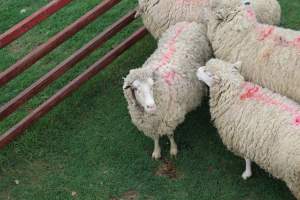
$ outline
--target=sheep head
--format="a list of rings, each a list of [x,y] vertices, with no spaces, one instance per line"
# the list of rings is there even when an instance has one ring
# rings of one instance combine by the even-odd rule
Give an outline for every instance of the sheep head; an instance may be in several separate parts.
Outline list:
[[[197,71],[197,76],[199,80],[204,82],[208,87],[211,87],[220,82],[221,80],[226,79],[234,80],[239,79],[240,82],[243,79],[239,72],[242,63],[238,62],[234,64],[228,63],[224,61],[216,59],[211,59],[211,60],[207,62],[206,66],[200,67]]]
[[[126,77],[125,82],[123,88],[125,92],[130,92],[131,98],[134,102],[131,102],[142,108],[145,112],[149,113],[153,113],[155,112],[157,107],[154,99],[153,90],[154,81],[153,77],[153,73],[149,73],[148,71],[142,68],[140,69],[131,70],[128,76]]]
[[[227,22],[232,20],[240,13],[242,13],[243,17],[249,17],[248,15],[250,14],[254,16],[251,16],[251,17],[256,19],[254,9],[253,11],[252,2],[249,0],[241,0],[241,2],[239,5],[235,6],[233,6],[229,3],[225,1],[213,0],[212,0],[210,5],[212,10],[214,20],[216,20],[220,22],[227,21]],[[251,13],[248,12],[252,11],[251,12]]]

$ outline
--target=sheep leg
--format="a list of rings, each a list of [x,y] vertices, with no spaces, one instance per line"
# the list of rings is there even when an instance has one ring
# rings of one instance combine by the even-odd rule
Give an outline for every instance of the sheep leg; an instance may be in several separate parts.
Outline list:
[[[159,136],[155,136],[153,137],[154,143],[154,150],[152,154],[152,158],[156,160],[160,158],[161,158],[161,149],[159,143]]]
[[[177,145],[174,139],[174,136],[172,135],[168,135],[168,136],[170,143],[170,154],[172,158],[174,156],[175,158],[178,152]]]
[[[251,161],[249,159],[245,159],[246,168],[242,175],[242,177],[245,181],[246,180],[252,176]]]

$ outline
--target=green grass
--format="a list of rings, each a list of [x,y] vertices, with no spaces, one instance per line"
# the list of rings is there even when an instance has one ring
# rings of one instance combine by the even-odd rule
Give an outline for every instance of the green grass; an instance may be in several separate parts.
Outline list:
[[[122,79],[130,69],[140,66],[156,47],[155,42],[151,37],[147,36],[117,60],[104,71],[91,80],[75,93],[25,132],[26,134],[0,152],[0,199],[34,200],[55,199],[59,200],[76,199],[88,200],[93,199],[129,199],[130,194],[135,199],[150,199],[241,200],[292,200],[293,197],[283,182],[274,179],[257,167],[254,168],[254,176],[247,183],[240,178],[244,165],[244,161],[226,150],[221,142],[214,127],[210,123],[207,104],[189,115],[184,123],[175,131],[180,151],[177,159],[171,161],[179,176],[175,179],[155,175],[164,162],[151,160],[152,141],[139,132],[131,123],[121,89]],[[76,50],[129,10],[135,7],[136,1],[124,0],[120,4],[47,56],[5,87],[0,89],[0,105],[6,102]],[[28,33],[23,37],[0,51],[0,71],[5,69],[43,42],[97,4],[99,0],[74,0],[71,4]],[[25,105],[16,113],[0,124],[0,132],[3,132],[21,119],[43,101],[93,63],[142,24],[140,20],[131,25],[100,49],[80,63],[47,89]],[[0,33],[4,31],[48,2],[47,0],[0,0]],[[282,26],[300,29],[300,0],[280,0],[283,12]],[[164,158],[169,160],[167,139],[162,140]],[[28,12],[19,14],[24,7]],[[77,192],[73,197],[72,192]]]

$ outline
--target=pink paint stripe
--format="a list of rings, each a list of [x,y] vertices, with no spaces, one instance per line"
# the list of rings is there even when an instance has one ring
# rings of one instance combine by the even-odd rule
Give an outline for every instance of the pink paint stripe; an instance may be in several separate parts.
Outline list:
[[[256,85],[252,84],[248,82],[249,83],[242,84],[243,91],[240,95],[240,100],[252,100],[263,103],[268,106],[275,106],[279,108],[279,109],[288,113],[292,115],[293,117],[293,124],[297,126],[300,126],[300,110],[299,108],[285,103],[271,97],[265,94],[263,94],[262,88]]]
[[[162,57],[158,65],[155,69],[155,71],[156,71],[168,64],[175,53],[176,51],[176,46],[175,46],[177,38],[179,37],[184,30],[186,26],[179,26],[175,31],[175,35],[167,42],[165,46],[167,50],[166,51],[162,56]],[[163,77],[165,81],[168,85],[171,85],[173,82],[177,74],[176,72],[172,71],[168,71],[163,74]]]
[[[276,44],[284,47],[289,46],[294,47],[300,50],[300,36],[299,36],[292,40],[289,40],[287,39],[283,36],[276,34],[276,28],[278,28],[274,26],[261,24],[257,22],[257,17],[256,19],[255,13],[252,7],[253,6],[244,6],[246,14],[247,17],[249,21],[254,22],[256,26],[256,30],[258,34],[258,40],[260,41],[267,40],[267,39],[272,41]]]

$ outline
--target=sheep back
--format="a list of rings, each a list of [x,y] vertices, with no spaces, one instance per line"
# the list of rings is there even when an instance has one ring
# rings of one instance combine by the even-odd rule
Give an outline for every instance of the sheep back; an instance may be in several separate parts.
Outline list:
[[[295,196],[299,199],[300,183],[300,105],[295,102],[270,90],[245,81],[240,74],[233,72],[228,73],[221,70],[217,73],[221,81],[210,89],[210,109],[212,118],[222,140],[228,149],[237,155],[252,160],[275,177],[284,180]]]
[[[211,5],[214,5],[216,0],[139,0],[139,8],[144,24],[151,34],[157,39],[161,36],[161,34],[167,30],[170,26],[182,21],[202,23],[202,24],[206,25],[209,18],[211,14]],[[258,13],[258,17],[259,21],[264,23],[271,24],[279,24],[280,22],[281,11],[279,3],[275,0],[253,0],[254,9]],[[228,6],[235,6],[240,4],[240,0],[222,0],[222,4]]]
[[[214,53],[217,58],[231,62],[242,61],[243,65],[240,73],[249,81],[254,82],[270,89],[276,92],[289,97],[298,102],[300,102],[300,92],[299,88],[300,82],[300,73],[298,73],[300,66],[300,32],[292,30],[258,23],[250,19],[245,8],[241,7],[234,11],[238,14],[231,14],[235,16],[221,23],[216,20],[211,20],[208,27],[208,36],[211,42]]]

